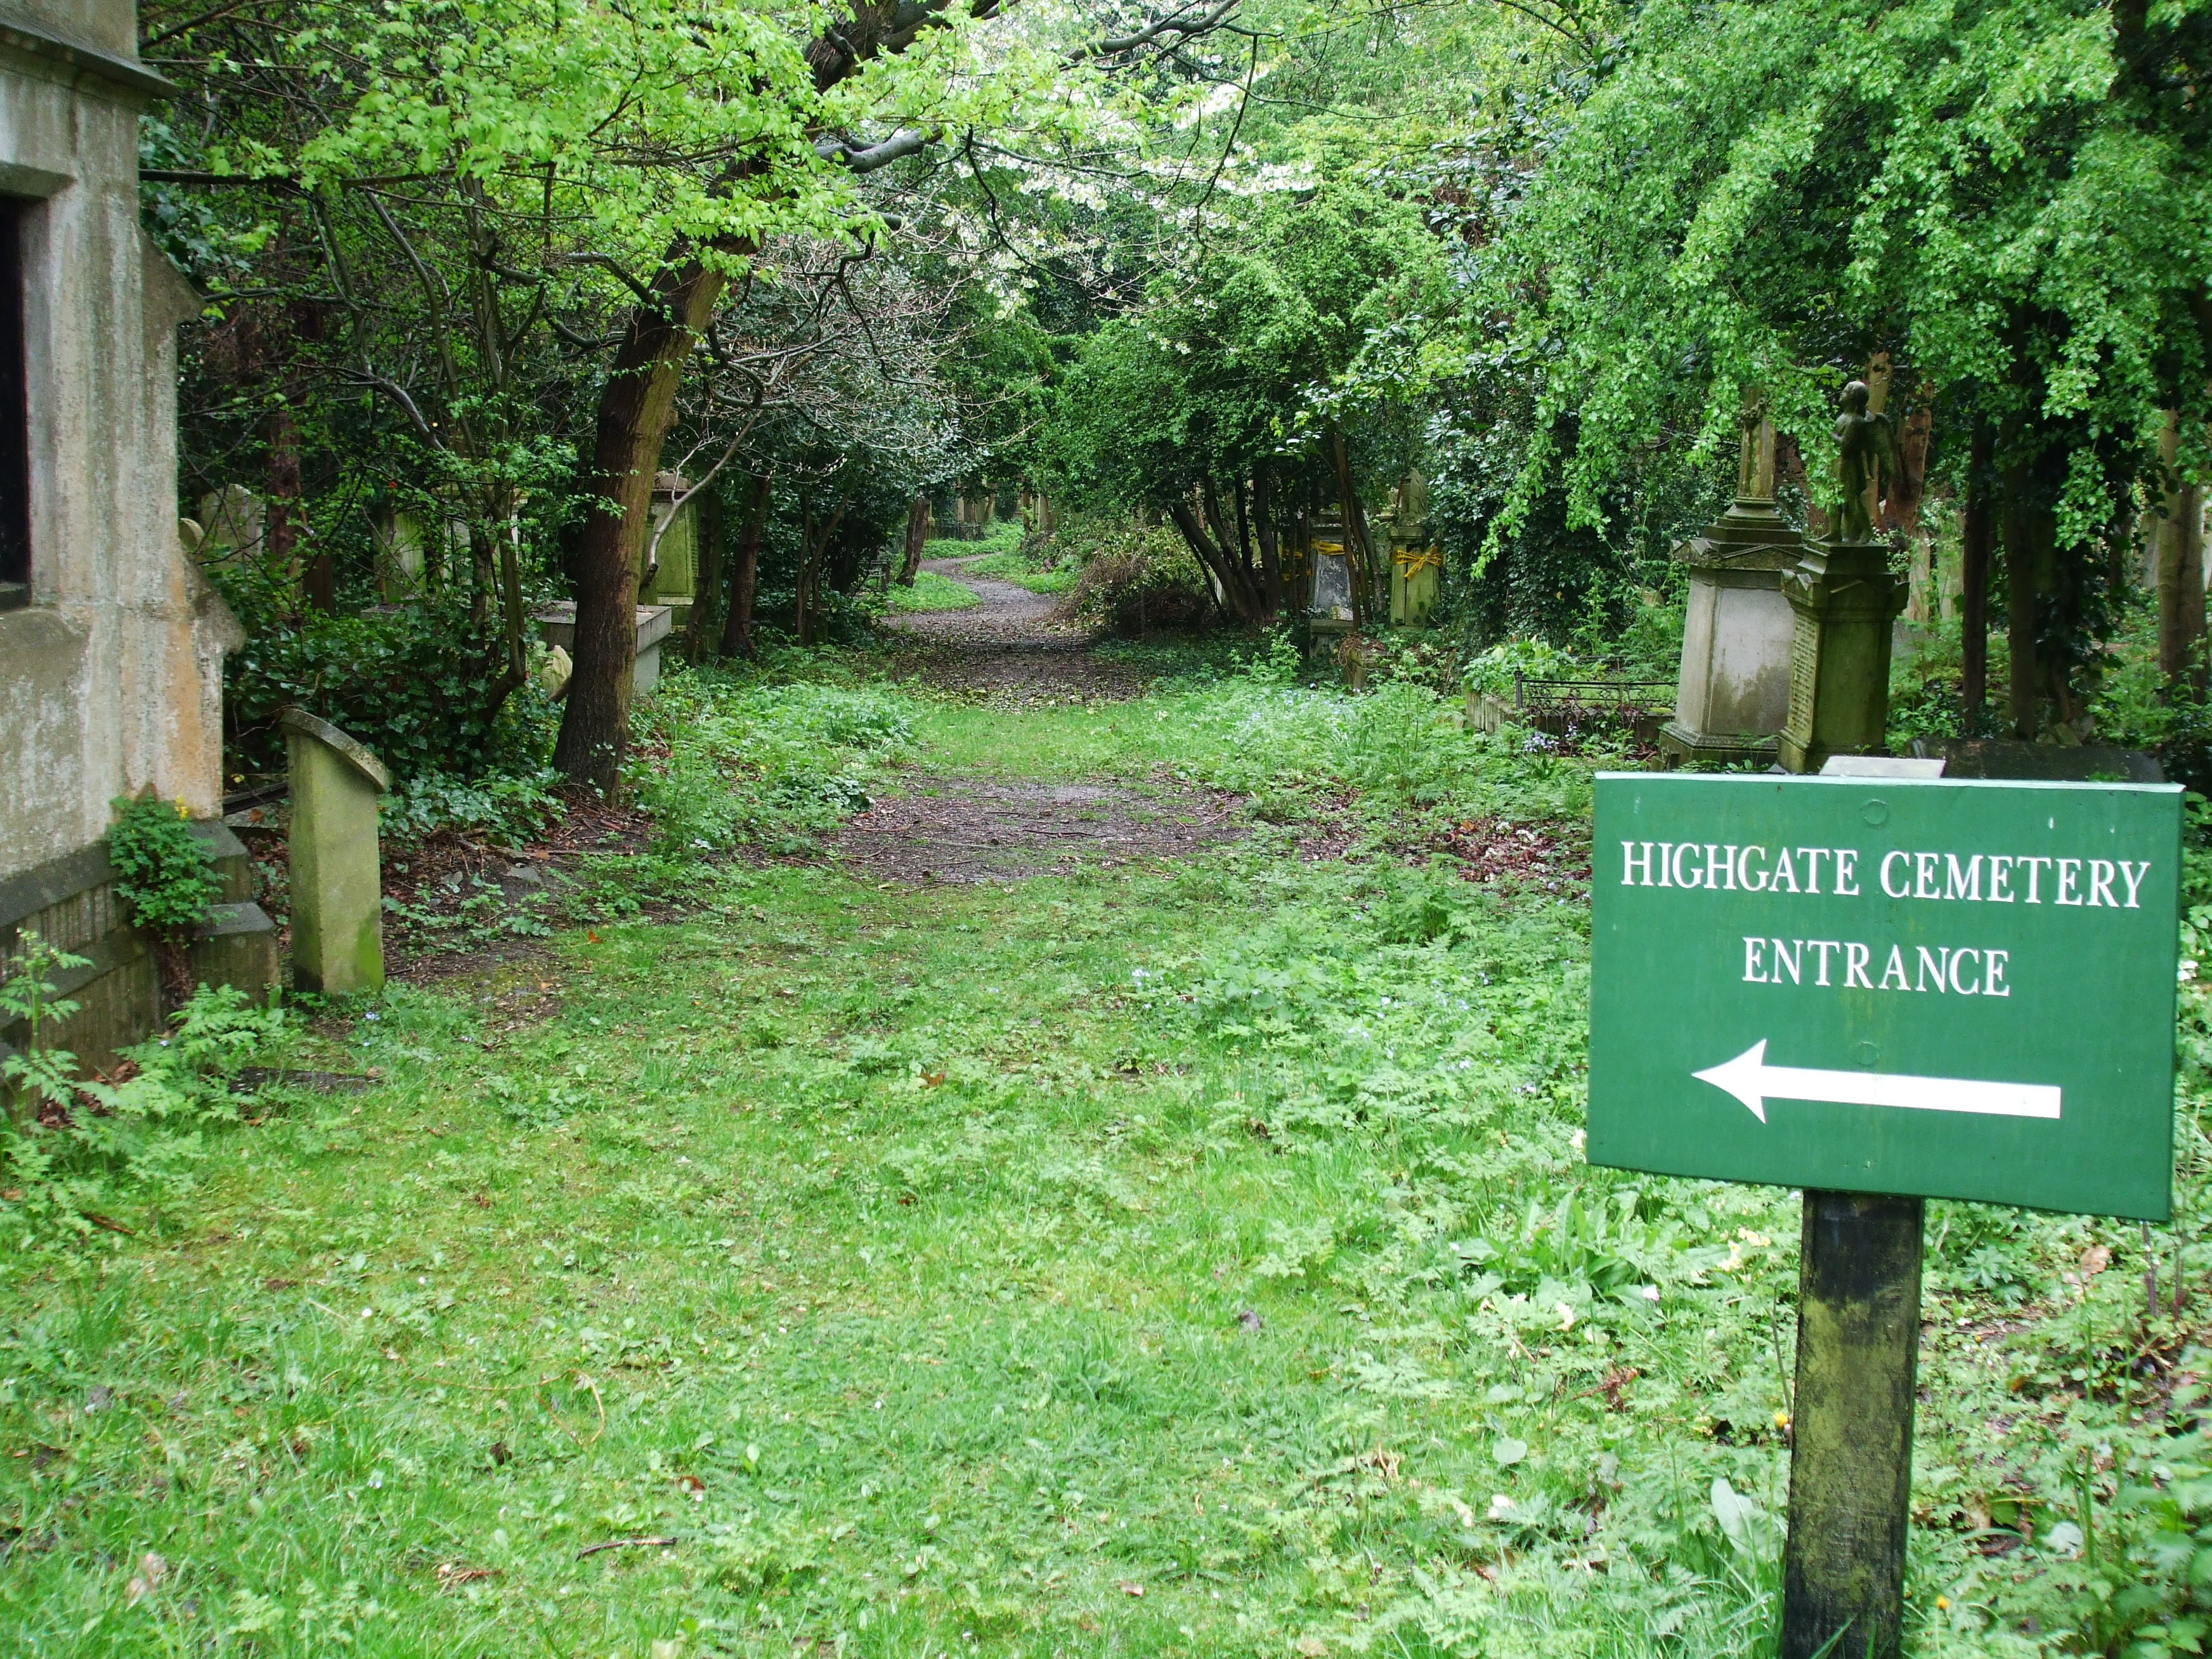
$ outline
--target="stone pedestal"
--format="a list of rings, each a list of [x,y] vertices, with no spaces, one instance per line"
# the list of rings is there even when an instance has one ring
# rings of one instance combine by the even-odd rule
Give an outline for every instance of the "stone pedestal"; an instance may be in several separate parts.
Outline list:
[[[384,981],[377,799],[391,785],[390,775],[370,751],[340,729],[295,707],[279,717],[287,736],[292,808],[289,837],[292,946],[295,985],[300,990],[337,994],[380,989]]]
[[[240,839],[222,822],[194,823],[192,831],[207,849],[222,883],[219,896],[188,946],[193,983],[238,988],[257,1003],[267,1004],[282,983],[276,925],[254,900],[251,857]]]
[[[659,647],[673,627],[673,610],[665,604],[636,606],[637,645],[633,672],[633,691],[644,692],[656,686],[660,671]],[[574,656],[575,607],[574,602],[564,601],[550,605],[533,615],[542,637],[547,644]]]
[[[1883,753],[1893,621],[1904,601],[1901,586],[1889,573],[1885,544],[1808,541],[1804,556],[1784,578],[1783,592],[1793,611],[1788,714],[1777,746],[1781,765],[1793,772],[1818,772],[1831,755]]]
[[[1433,544],[1424,547],[1393,547],[1390,586],[1390,619],[1394,626],[1425,627],[1431,623],[1438,599],[1442,564],[1441,549]]]
[[[1657,744],[1668,763],[1755,763],[1771,760],[1788,708],[1792,612],[1782,592],[1783,573],[1795,566],[1804,551],[1799,536],[1776,511],[1774,498],[1774,429],[1754,405],[1746,410],[1736,495],[1733,505],[1702,535],[1676,545],[1672,556],[1688,569],[1689,586],[1675,715],[1662,730]]]

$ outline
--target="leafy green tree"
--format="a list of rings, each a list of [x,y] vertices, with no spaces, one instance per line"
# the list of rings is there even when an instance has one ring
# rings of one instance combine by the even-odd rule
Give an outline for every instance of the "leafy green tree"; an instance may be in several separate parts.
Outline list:
[[[1760,396],[1804,455],[1816,503],[1829,489],[1823,461],[1834,386],[1885,351],[1936,415],[1938,456],[2002,543],[2017,730],[2036,731],[2045,700],[2063,718],[2078,702],[2071,678],[2103,623],[2136,478],[2157,472],[2156,438],[2170,410],[2191,435],[2179,465],[2195,477],[2207,470],[2209,302],[2201,242],[2208,216],[2201,84],[2212,59],[2208,9],[2014,0],[1910,0],[1909,3],[1658,0],[1636,13],[1601,79],[1542,158],[1522,204],[1482,262],[1486,309],[1509,316],[1538,381],[1531,441],[1515,489],[1514,513],[1525,514],[1558,481],[1574,525],[1602,525],[1609,491],[1644,446],[1680,434],[1710,453],[1726,442],[1745,394]]]
[[[1200,258],[1189,272],[1161,278],[1144,308],[1109,323],[1091,337],[1058,397],[1054,446],[1068,489],[1092,504],[1144,503],[1168,515],[1213,578],[1231,615],[1251,623],[1278,613],[1284,604],[1273,539],[1334,499],[1351,515],[1356,537],[1364,491],[1352,465],[1355,423],[1371,416],[1375,398],[1342,392],[1370,339],[1413,315],[1443,313],[1451,303],[1440,246],[1414,206],[1350,182],[1336,182],[1305,198],[1263,201],[1236,240]]]

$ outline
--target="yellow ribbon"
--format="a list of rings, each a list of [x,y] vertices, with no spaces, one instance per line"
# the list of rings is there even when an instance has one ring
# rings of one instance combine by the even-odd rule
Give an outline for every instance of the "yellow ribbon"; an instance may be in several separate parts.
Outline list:
[[[1312,544],[1312,550],[1316,555],[1329,556],[1345,556],[1345,549],[1342,543],[1316,539]]]
[[[1410,580],[1424,568],[1433,568],[1441,570],[1443,563],[1439,544],[1431,544],[1427,549],[1406,549],[1394,551],[1393,558],[1402,578]]]

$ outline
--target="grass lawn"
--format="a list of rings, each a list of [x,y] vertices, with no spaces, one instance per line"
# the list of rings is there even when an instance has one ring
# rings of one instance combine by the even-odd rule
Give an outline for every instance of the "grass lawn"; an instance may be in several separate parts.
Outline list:
[[[1080,571],[1071,568],[1037,568],[1018,550],[988,555],[963,568],[968,574],[1007,580],[1036,593],[1057,593],[1073,589],[1080,579]]]
[[[980,603],[975,591],[935,571],[921,570],[911,587],[894,583],[888,590],[890,609],[901,611],[940,611],[973,608]]]
[[[1587,954],[1574,770],[1454,736],[1427,740],[1470,768],[1441,805],[1375,807],[1297,746],[1328,723],[1347,754],[1388,753],[1390,702],[1180,689],[1103,710],[1011,712],[916,702],[915,773],[1237,781],[1256,805],[1248,838],[1170,868],[1096,865],[1000,887],[903,886],[807,864],[729,865],[689,915],[562,931],[533,959],[325,1014],[289,1063],[374,1079],[359,1096],[274,1091],[263,1121],[214,1135],[191,1206],[61,1257],[23,1255],[0,1291],[0,1649],[45,1655],[889,1655],[1759,1654],[1771,1621],[1796,1206],[1788,1194],[1597,1171],[1577,1156]],[[1934,1205],[1913,1599],[1917,1652],[2057,1652],[2075,1566],[2064,1550],[1985,1552],[1994,1502],[2097,1517],[2133,1459],[2181,1457],[2139,1358],[2129,1230]],[[1442,812],[1535,852],[1519,882],[1468,883],[1390,848]],[[2203,1146],[2191,1116],[2184,1161],[2193,1210]],[[2069,1459],[2103,1446],[2084,1486]]]

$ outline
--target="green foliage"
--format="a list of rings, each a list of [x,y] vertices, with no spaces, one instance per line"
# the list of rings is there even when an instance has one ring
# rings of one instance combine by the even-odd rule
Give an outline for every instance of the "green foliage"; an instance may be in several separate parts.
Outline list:
[[[487,771],[469,781],[432,769],[396,780],[394,788],[379,800],[379,830],[387,848],[404,850],[442,832],[457,832],[511,846],[520,846],[541,836],[560,815],[559,775],[544,767],[510,771]]]
[[[980,603],[975,591],[958,581],[931,570],[921,570],[911,586],[894,584],[889,591],[889,603],[892,610],[908,612],[940,611],[973,608]]]
[[[909,707],[900,695],[879,687],[848,688],[806,682],[739,689],[717,674],[698,673],[666,679],[643,718],[635,798],[656,818],[656,851],[690,861],[749,843],[786,853],[811,849],[820,835],[869,804],[865,776],[871,769],[897,759],[913,738]]]
[[[87,1241],[97,1227],[124,1235],[131,1231],[106,1212],[173,1206],[191,1191],[204,1152],[203,1127],[236,1118],[232,1081],[247,1061],[268,1048],[285,1029],[282,1010],[253,1008],[235,988],[201,988],[173,1018],[171,1030],[125,1051],[125,1074],[120,1082],[78,1078],[76,1056],[49,1044],[49,1027],[77,1012],[77,1004],[55,996],[54,972],[88,964],[27,932],[0,978],[0,1010],[29,1030],[27,1051],[0,1059],[0,1078],[20,1103],[0,1129],[0,1236],[19,1251]]]
[[[331,721],[365,744],[402,779],[431,772],[472,778],[488,769],[526,769],[540,762],[550,744],[553,707],[532,687],[494,702],[486,688],[498,675],[498,641],[471,623],[465,601],[450,599],[360,617],[309,616],[293,626],[258,627],[226,665],[226,707],[237,749],[271,763],[283,746],[274,722],[284,707],[295,703]]]
[[[131,1239],[98,1279],[0,1255],[0,1432],[46,1453],[0,1461],[0,1497],[44,1544],[14,1560],[8,1620],[46,1645],[131,1653],[222,1627],[236,1644],[304,1627],[380,1656],[437,1649],[462,1618],[507,1630],[558,1607],[563,1641],[592,1653],[698,1641],[759,1656],[846,1638],[858,1653],[1091,1651],[1749,1658],[1772,1651],[1797,1210],[1780,1191],[1619,1175],[1582,1161],[1589,913],[1571,874],[1473,883],[1426,855],[1438,823],[1510,813],[1485,833],[1573,848],[1588,819],[1587,766],[1429,726],[1410,678],[1364,699],[1308,688],[1267,647],[1196,662],[1132,701],[1019,713],[842,685],[675,675],[643,706],[654,754],[694,726],[749,800],[809,750],[1046,781],[1170,776],[1304,804],[1307,816],[1171,866],[1106,866],[1000,886],[888,884],[777,860],[727,871],[681,919],[561,933],[505,977],[408,990],[297,1035],[291,1059],[374,1079],[362,1097],[286,1092],[287,1109],[205,1140],[179,1251]],[[1931,1204],[1909,1605],[1929,1659],[2187,1652],[2203,1594],[2203,1375],[2212,994],[2184,987],[2177,1225],[2159,1232],[1959,1204]],[[175,1528],[208,1539],[133,1601],[122,1583]],[[647,1536],[678,1542],[590,1557],[586,1546]],[[833,661],[785,654],[776,671],[833,674]]]
[[[0,1082],[6,1083],[9,1108],[27,1107],[34,1113],[46,1109],[66,1109],[73,1097],[74,1054],[52,1048],[49,1028],[79,1012],[76,1002],[57,997],[58,983],[48,975],[91,965],[88,959],[55,948],[33,928],[19,932],[17,951],[5,961],[6,975],[0,981],[0,1010],[9,1025],[21,1024],[26,1034],[25,1048],[0,1058]]]
[[[1031,592],[1048,594],[1069,591],[1077,586],[1083,574],[1077,568],[1062,566],[1042,566],[1030,555],[1015,550],[989,554],[963,567],[964,574],[1008,580]]]
[[[1194,626],[1208,613],[1212,604],[1205,574],[1182,539],[1165,528],[1109,520],[1084,521],[1062,532],[1055,545],[1075,550],[1079,570],[1067,604],[1083,624],[1129,636]]]
[[[180,941],[205,918],[222,884],[210,852],[193,833],[183,805],[148,794],[136,799],[118,798],[112,804],[118,817],[107,837],[109,860],[115,876],[115,890],[134,924],[170,941]]]

